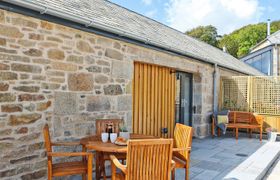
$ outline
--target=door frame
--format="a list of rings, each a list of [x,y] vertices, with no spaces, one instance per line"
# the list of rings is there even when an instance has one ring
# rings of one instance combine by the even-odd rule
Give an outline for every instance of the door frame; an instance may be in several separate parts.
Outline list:
[[[190,79],[190,90],[189,88],[190,94],[190,102],[189,111],[190,113],[189,126],[192,126],[193,122],[192,124],[193,112],[193,74],[187,72],[181,71],[176,71],[176,73],[180,73],[185,75],[189,77]],[[183,112],[181,111],[182,105],[181,106],[182,100],[181,102],[182,93],[181,89],[182,85],[182,81],[180,79],[180,93],[179,110],[179,123],[184,124],[184,119],[182,119],[183,115]]]

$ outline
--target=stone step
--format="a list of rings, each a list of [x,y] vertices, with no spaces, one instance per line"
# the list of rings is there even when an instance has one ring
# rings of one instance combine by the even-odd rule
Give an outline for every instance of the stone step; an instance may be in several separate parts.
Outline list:
[[[226,175],[223,179],[228,180],[232,179],[237,180],[255,180],[262,179],[273,163],[278,157],[280,154],[280,142],[268,142],[265,144],[243,162],[232,170],[231,172]]]

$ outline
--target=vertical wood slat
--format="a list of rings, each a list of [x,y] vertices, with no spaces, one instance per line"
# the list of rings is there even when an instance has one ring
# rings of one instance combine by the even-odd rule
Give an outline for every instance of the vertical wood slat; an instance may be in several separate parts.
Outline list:
[[[136,112],[132,115],[134,115],[133,120],[134,118],[135,122],[138,122],[139,114],[139,81],[140,83],[139,78],[139,70],[140,66],[135,66],[134,69],[134,73],[133,90],[134,94],[133,99],[133,112]],[[138,123],[136,124],[134,124],[133,128],[133,132],[135,132],[138,128]]]
[[[152,66],[151,75],[151,129],[150,134],[154,134],[154,116],[155,100],[154,102],[155,98],[155,75],[154,77],[155,68],[156,67]]]
[[[140,97],[143,97],[143,74],[142,76],[143,72],[143,66],[139,66],[139,92],[138,97],[139,95],[138,99],[139,97],[139,117],[138,121],[135,122],[138,124],[138,129],[136,129],[135,133],[137,130],[139,134],[140,134],[144,133],[142,131],[142,122],[143,116],[142,111],[143,113],[143,106],[142,108],[143,101],[142,103],[143,99]]]
[[[152,67],[147,66],[147,72],[148,70],[147,75],[147,110],[146,131],[147,134],[151,134],[151,129],[152,125],[151,120],[151,100],[152,102],[151,97],[151,88],[152,90],[151,81],[152,77],[151,76]]]
[[[161,95],[162,91],[162,74],[161,72],[162,70],[159,66],[158,71],[159,80],[158,84],[159,82],[158,87],[158,110],[157,125],[157,136],[160,136],[161,134],[160,130],[162,118],[161,114],[162,108],[162,93]]]
[[[155,109],[154,122],[155,120],[154,125],[154,135],[157,136],[159,135],[157,135],[158,131],[157,129],[158,125],[158,108],[159,104],[158,101],[159,103],[158,92],[158,85],[159,79],[158,72],[158,68],[156,65],[155,70],[155,105],[154,103],[155,107]]]
[[[175,78],[175,73],[171,73],[172,69],[165,67],[158,66],[146,64],[135,62],[134,67],[133,98],[133,131],[134,133],[151,135],[163,137],[172,137],[174,128],[175,118],[175,95],[176,89]],[[164,135],[160,132],[162,127],[168,128],[168,133]]]
[[[143,100],[143,117],[142,122],[143,120],[143,126],[142,130],[143,134],[147,134],[146,133],[147,126],[146,128],[147,121],[146,123],[147,119],[147,87],[148,89],[147,84],[147,77],[148,79],[147,74],[148,70],[147,68],[147,64],[144,64],[143,66],[144,70],[142,71],[144,71],[143,78],[144,79],[143,82],[143,98],[142,96]],[[140,97],[141,99],[141,96]]]
[[[161,114],[162,119],[161,126],[162,127],[166,127],[165,124],[165,113],[166,111],[165,106],[166,108],[165,103],[166,96],[165,93],[165,82],[166,84],[165,77],[165,69],[162,69],[161,74],[162,72],[161,76],[162,74],[162,86],[161,90],[162,96],[161,95],[162,99],[162,104],[161,109],[162,107]],[[164,137],[164,135],[161,136]]]

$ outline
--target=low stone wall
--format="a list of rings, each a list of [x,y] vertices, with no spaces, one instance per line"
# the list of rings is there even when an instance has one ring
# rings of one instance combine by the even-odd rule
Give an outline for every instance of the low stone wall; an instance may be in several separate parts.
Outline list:
[[[196,137],[206,137],[209,133],[209,121],[208,117],[213,107],[213,67],[209,65],[144,48],[73,29],[60,25],[6,11],[0,9],[0,108],[0,179],[37,179],[45,176],[47,167],[42,132],[42,127],[47,122],[50,126],[52,141],[63,140],[74,140],[95,133],[95,120],[99,118],[123,118],[131,129],[132,109],[132,95],[133,61],[139,61],[171,67],[194,74],[194,105],[196,109],[193,120]]]

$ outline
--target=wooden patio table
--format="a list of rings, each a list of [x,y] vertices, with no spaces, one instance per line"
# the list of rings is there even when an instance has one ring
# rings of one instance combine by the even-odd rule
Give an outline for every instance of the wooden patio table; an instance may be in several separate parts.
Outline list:
[[[103,179],[105,180],[106,178],[104,166],[105,161],[104,156],[112,154],[122,154],[124,155],[124,157],[127,152],[127,146],[121,146],[114,144],[109,141],[105,143],[102,142],[100,137],[94,136],[87,136],[89,137],[82,138],[80,141],[83,147],[83,151],[92,150],[96,151],[96,156],[95,154],[96,160],[96,179],[99,180],[101,176],[102,172],[103,174]],[[130,139],[159,139],[159,137],[152,136],[148,135],[130,134]],[[188,150],[190,149],[174,148],[173,147],[173,152],[184,151],[184,150]]]

